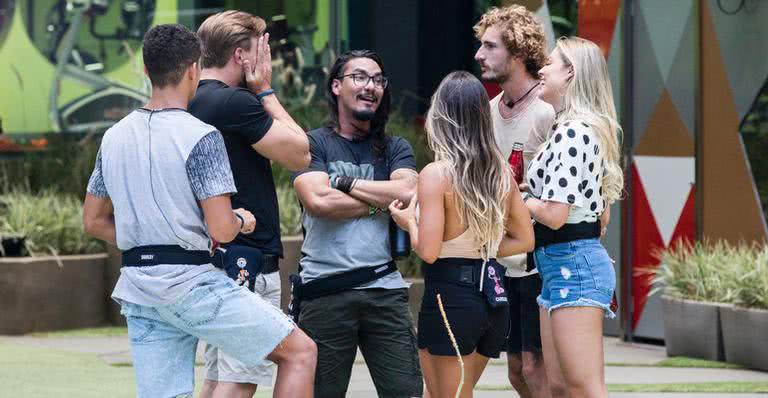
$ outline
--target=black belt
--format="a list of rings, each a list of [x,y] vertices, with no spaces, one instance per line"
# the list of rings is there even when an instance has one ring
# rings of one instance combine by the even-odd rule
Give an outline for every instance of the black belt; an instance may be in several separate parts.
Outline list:
[[[474,284],[479,283],[480,277],[480,273],[483,263],[483,259],[453,258],[440,258],[431,264],[422,263],[422,273],[425,278],[438,281],[451,283]]]
[[[601,235],[601,225],[599,220],[595,222],[583,222],[576,224],[564,224],[559,230],[552,229],[543,224],[538,222],[534,224],[535,246],[534,251],[541,247],[545,247],[552,244],[569,242],[577,240],[599,238]],[[526,271],[529,272],[536,267],[533,252],[527,253],[527,267]]]
[[[351,289],[373,281],[385,276],[397,270],[396,263],[394,261],[381,265],[361,268],[317,279],[305,283],[301,283],[293,286],[293,295],[301,300],[313,299]]]
[[[304,283],[301,281],[301,277],[297,274],[292,274],[289,278],[291,286],[291,301],[289,307],[289,313],[297,323],[300,312],[301,301],[310,300],[329,295],[352,289],[376,280],[397,271],[396,262],[392,261],[385,264],[374,266],[361,268],[317,279]]]
[[[187,250],[177,245],[149,245],[145,246],[137,246],[122,253],[122,266],[131,266],[136,267],[162,265],[165,264],[182,264],[195,265],[212,264],[212,257],[210,251],[195,251]]]
[[[424,273],[426,286],[429,290],[432,281],[437,281],[454,284],[477,287],[488,304],[493,308],[508,307],[509,301],[504,286],[504,274],[505,270],[493,257],[486,262],[482,259],[460,258],[442,258],[429,265],[421,267]]]

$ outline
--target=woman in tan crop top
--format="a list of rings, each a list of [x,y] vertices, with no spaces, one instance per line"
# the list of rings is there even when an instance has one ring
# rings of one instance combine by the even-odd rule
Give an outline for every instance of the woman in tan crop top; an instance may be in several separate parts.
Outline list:
[[[461,388],[461,397],[469,397],[489,358],[498,356],[509,328],[509,314],[503,282],[504,270],[494,259],[533,250],[533,236],[531,221],[511,172],[495,142],[487,93],[481,83],[468,72],[453,72],[443,80],[433,96],[426,123],[428,142],[435,155],[435,162],[428,164],[420,173],[417,195],[407,208],[396,200],[390,207],[394,220],[410,234],[412,247],[424,261],[425,291],[418,323],[418,341],[420,361],[430,395],[434,397],[453,397],[459,387],[461,369],[435,298],[439,294],[464,364],[464,382]],[[416,205],[421,213],[417,221]]]

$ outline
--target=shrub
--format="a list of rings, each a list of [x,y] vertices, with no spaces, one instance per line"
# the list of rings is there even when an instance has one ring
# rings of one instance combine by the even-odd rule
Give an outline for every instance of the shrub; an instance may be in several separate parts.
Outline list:
[[[764,309],[768,309],[768,247],[764,246],[761,248],[752,248],[749,252],[749,256],[743,256],[740,260],[736,271],[737,277],[733,278],[734,282],[735,297],[734,302],[735,304],[747,307]]]
[[[768,246],[732,245],[724,241],[712,242],[705,241],[692,244],[680,243],[660,252],[661,265],[653,271],[655,288],[651,291],[651,295],[661,288],[668,295],[679,298],[701,301],[729,303],[749,307],[764,308],[768,309]]]
[[[280,218],[280,225],[281,235],[284,236],[296,235],[301,233],[301,210],[297,196],[292,186],[284,185],[279,185],[276,187],[279,206]]]
[[[23,154],[15,157],[0,160],[0,193],[9,193],[20,190],[34,194],[46,191],[54,191],[76,196],[80,199],[84,198],[87,182],[93,170],[96,156],[101,138],[88,136],[79,140],[67,136],[51,137],[47,149]]]
[[[33,194],[17,190],[12,192],[0,195],[0,202],[3,206],[0,210],[0,236],[23,236],[25,240],[25,248],[26,253],[33,256],[46,255],[59,255],[95,253],[104,251],[104,245],[95,239],[89,237],[84,233],[82,219],[82,202],[74,195],[44,191],[37,194]]]

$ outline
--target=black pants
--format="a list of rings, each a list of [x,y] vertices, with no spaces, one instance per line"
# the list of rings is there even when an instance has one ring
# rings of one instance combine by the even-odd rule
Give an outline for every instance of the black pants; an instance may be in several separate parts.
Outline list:
[[[542,281],[540,275],[536,274],[516,278],[506,277],[506,285],[510,308],[510,330],[507,340],[507,353],[512,354],[519,354],[523,352],[529,352],[540,354],[542,349],[540,331],[539,307],[537,303],[537,298],[542,288]]]
[[[315,341],[318,348],[318,357],[315,384],[315,398],[342,398],[346,394],[357,350],[359,346],[372,377],[379,397],[418,397],[422,395],[423,381],[419,363],[412,318],[409,310],[407,289],[356,289],[302,302],[298,325]]]

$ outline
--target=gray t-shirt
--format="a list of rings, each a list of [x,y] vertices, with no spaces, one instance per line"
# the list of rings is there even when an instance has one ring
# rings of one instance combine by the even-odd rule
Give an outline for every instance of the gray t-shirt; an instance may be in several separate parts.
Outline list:
[[[87,189],[88,193],[101,197],[110,197],[113,206],[118,247],[122,250],[149,245],[179,245],[188,250],[210,250],[211,241],[199,202],[211,197],[236,192],[222,136],[215,128],[200,121],[181,109],[170,109],[154,111],[138,109],[118,122],[105,133]],[[114,299],[149,306],[157,306],[171,304],[194,287],[204,273],[222,271],[209,265],[161,265],[145,267],[124,267],[112,295]]]
[[[305,231],[305,239],[303,243],[300,275],[304,283],[312,280],[360,268],[385,264],[392,260],[389,242],[389,215],[385,214],[342,220],[334,220],[316,217],[304,212],[302,220]],[[314,130],[309,133],[309,141],[312,158],[309,168],[299,173],[318,171],[327,173],[329,177],[348,176],[360,179],[373,180],[389,180],[390,173],[398,169],[416,169],[415,160],[411,146],[406,140],[400,137],[392,137],[388,139],[385,154],[380,160],[374,162],[373,141],[369,138],[361,140],[347,140],[329,128],[325,127]],[[400,273],[395,272],[358,288],[377,288],[394,289],[407,287]]]

